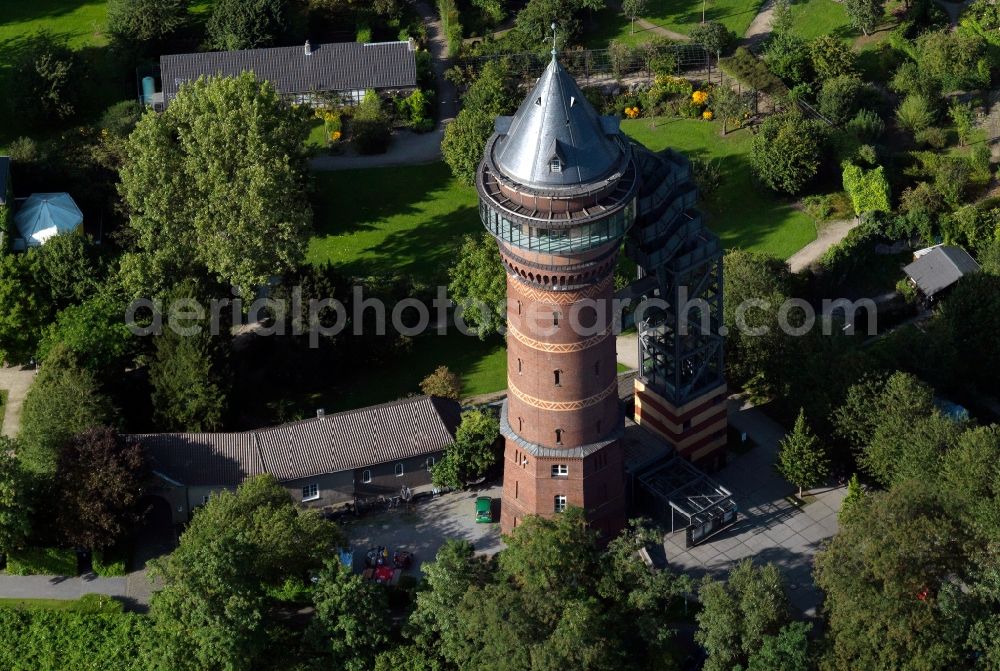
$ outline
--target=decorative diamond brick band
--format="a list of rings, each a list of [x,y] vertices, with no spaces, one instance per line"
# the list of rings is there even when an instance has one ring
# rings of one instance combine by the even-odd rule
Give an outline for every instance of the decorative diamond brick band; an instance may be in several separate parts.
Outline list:
[[[610,325],[604,332],[581,341],[570,343],[548,343],[531,338],[516,329],[508,323],[508,333],[520,342],[528,347],[537,351],[556,353],[570,353],[584,350],[594,346],[604,341],[610,334],[612,329]]]
[[[566,402],[549,401],[533,397],[517,389],[510,377],[508,377],[508,392],[528,405],[545,410],[558,411],[571,411],[583,409],[597,404],[609,397],[617,393],[618,389],[617,379],[604,390],[593,396],[576,401]]]
[[[522,296],[529,300],[540,303],[566,305],[575,303],[584,298],[591,298],[605,292],[613,280],[613,276],[609,274],[602,281],[579,290],[565,291],[546,291],[529,286],[518,278],[519,292]]]

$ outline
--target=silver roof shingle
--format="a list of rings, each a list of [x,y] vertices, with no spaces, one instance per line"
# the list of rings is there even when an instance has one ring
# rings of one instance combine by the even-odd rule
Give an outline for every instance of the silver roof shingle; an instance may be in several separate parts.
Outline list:
[[[151,459],[153,470],[180,484],[236,486],[247,477],[266,472],[283,481],[367,467],[440,451],[453,442],[455,430],[460,420],[460,407],[455,401],[424,396],[411,398],[258,430],[238,433],[162,434],[138,434],[130,437],[145,446]]]
[[[962,247],[948,246],[938,246],[929,250],[910,264],[904,267],[904,272],[910,277],[925,296],[930,297],[953,284],[966,275],[980,271],[980,266]]]
[[[600,117],[588,101],[572,77],[554,57],[512,119],[504,116],[497,120],[496,129],[500,137],[494,148],[494,160],[501,173],[520,184],[540,188],[579,185],[598,181],[612,173],[622,160],[623,148],[612,139],[618,132],[618,121],[612,117]],[[550,169],[553,158],[560,159],[561,169],[557,171]]]
[[[253,72],[259,80],[268,81],[282,94],[373,89],[402,89],[416,86],[415,54],[410,42],[358,43],[322,43],[311,47],[312,54],[307,55],[303,45],[249,50],[165,55],[160,57],[161,78],[165,101],[172,100],[183,83],[195,81],[201,76],[236,76],[244,72]]]

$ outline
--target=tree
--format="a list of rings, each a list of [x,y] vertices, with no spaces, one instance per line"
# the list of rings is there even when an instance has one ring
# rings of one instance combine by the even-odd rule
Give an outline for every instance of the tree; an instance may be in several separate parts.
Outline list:
[[[850,46],[842,40],[832,35],[823,35],[809,42],[809,50],[812,67],[818,79],[823,81],[836,77],[855,75],[857,66],[857,55]]]
[[[362,100],[356,108],[352,121],[351,132],[352,141],[360,154],[373,154],[384,153],[389,145],[392,127],[390,115],[383,110],[381,98],[375,91],[368,89]]]
[[[714,21],[709,21],[695,25],[689,33],[691,41],[696,44],[701,44],[706,50],[719,56],[728,50],[736,42],[736,34],[722,24]]]
[[[860,502],[864,497],[864,491],[859,480],[857,473],[853,473],[848,481],[847,488],[847,493],[842,502],[838,516],[849,514],[845,512]]]
[[[636,18],[640,16],[645,11],[647,0],[622,0],[621,6],[624,13],[630,18],[631,24],[630,30],[631,34],[634,34],[634,23]]]
[[[147,296],[165,291],[170,280],[210,274],[247,291],[290,268],[297,266],[303,255],[305,233],[311,223],[305,141],[309,131],[304,111],[287,106],[269,84],[258,83],[250,72],[235,78],[203,78],[185,85],[163,113],[146,113],[129,138],[119,189],[129,213],[128,229],[135,249],[122,259],[122,275],[131,294]]]
[[[0,254],[0,359],[9,364],[25,364],[33,357],[45,326],[49,321],[53,312],[51,304],[37,280],[39,273],[38,255],[31,252],[25,254]]]
[[[47,289],[55,309],[61,310],[90,298],[100,289],[104,275],[104,269],[100,259],[97,247],[89,236],[75,233],[55,236],[46,241],[44,245],[29,252],[37,257],[36,281],[44,285]]]
[[[961,603],[965,600],[959,587],[968,571],[962,546],[967,532],[951,518],[926,482],[908,481],[888,492],[873,493],[842,515],[839,532],[816,558],[815,580],[826,596],[824,608],[828,615],[829,643],[823,668],[837,669],[914,668],[944,668],[961,663],[965,624]]]
[[[23,547],[31,531],[31,508],[27,495],[29,488],[28,479],[15,455],[17,448],[12,439],[0,435],[0,555],[7,555],[13,550]]]
[[[861,30],[867,36],[879,23],[883,17],[883,0],[844,0],[844,6],[849,19],[854,27]]]
[[[826,139],[823,127],[817,122],[811,121],[796,113],[787,113],[770,117],[761,124],[759,132],[752,139],[749,159],[755,177],[770,189],[794,195],[798,193],[818,174]]]
[[[427,395],[458,400],[460,399],[462,386],[461,378],[450,370],[447,366],[442,365],[436,368],[434,372],[430,374],[421,381],[420,386],[421,392]]]
[[[317,587],[313,594],[315,614],[310,624],[307,635],[318,649],[329,654],[334,667],[348,671],[364,671],[371,669],[375,658],[379,651],[390,643],[389,628],[385,615],[388,610],[388,602],[384,588],[345,569],[338,559],[328,560],[317,577]]]
[[[727,582],[716,581],[706,576],[699,589],[699,600],[703,607],[696,617],[698,627],[694,639],[709,653],[704,666],[705,671],[728,671],[738,665],[745,665],[748,659],[760,651],[767,637],[779,634],[781,628],[789,622],[788,605],[780,572],[773,563],[758,568],[748,560],[743,560],[730,571]]]
[[[36,125],[65,121],[76,113],[80,90],[80,84],[84,79],[79,60],[64,40],[60,40],[50,33],[41,32],[28,37],[19,47],[19,51],[11,69],[12,77],[9,101],[15,110],[19,110],[26,121]],[[31,110],[31,114],[23,115],[25,110]]]
[[[227,402],[220,366],[221,353],[211,334],[202,326],[197,326],[198,332],[183,336],[177,331],[186,327],[178,322],[166,325],[162,334],[155,337],[154,354],[149,370],[155,421],[163,430],[184,431],[208,431],[216,429],[221,425]],[[192,284],[186,284],[172,294],[179,299],[194,300],[196,295]]]
[[[514,88],[508,79],[504,62],[490,61],[481,71],[478,77],[463,97],[461,110],[451,124],[447,125],[441,147],[444,158],[457,178],[464,183],[470,185],[474,184],[476,172],[482,157],[485,144],[494,130],[496,116],[514,113],[517,103]]]
[[[206,26],[209,48],[224,51],[248,49],[272,45],[285,28],[287,10],[285,0],[216,0]]]
[[[433,467],[432,477],[435,483],[457,489],[464,487],[468,482],[482,477],[495,462],[497,457],[495,445],[499,435],[499,423],[495,416],[485,410],[472,410],[464,413],[457,431],[454,443],[447,447],[443,459]]]
[[[188,0],[109,0],[107,10],[107,33],[117,41],[126,44],[138,44],[144,47],[156,46],[161,43],[185,24],[188,17]]]
[[[475,328],[477,336],[483,341],[493,334],[502,332],[506,324],[506,273],[503,266],[496,241],[487,233],[465,236],[455,262],[449,269],[449,294],[460,310],[465,323]]]
[[[803,39],[791,33],[775,33],[772,38],[768,40],[764,51],[763,58],[769,71],[791,85],[809,82],[812,78],[810,58],[808,45]]]
[[[750,108],[744,97],[728,86],[719,86],[712,90],[710,104],[716,118],[721,120],[723,124],[723,135],[728,134],[729,123],[735,120],[739,124],[750,111]]]
[[[791,8],[791,4],[789,0],[776,0],[773,4],[771,27],[773,35],[784,35],[789,33],[792,27],[794,19]]]
[[[986,44],[980,36],[961,31],[943,30],[923,32],[916,40],[916,57],[919,76],[927,81],[937,91],[949,92],[964,89],[971,89],[988,87],[990,82],[990,64],[986,52]]]
[[[878,166],[870,170],[865,170],[852,163],[846,161],[843,165],[843,186],[851,199],[856,216],[860,216],[873,212],[890,212],[892,209],[890,201],[890,187],[882,166]]]
[[[735,249],[728,252],[723,260],[724,296],[723,322],[727,330],[726,357],[730,379],[737,385],[756,388],[762,395],[769,395],[779,385],[782,353],[786,345],[786,339],[778,324],[778,310],[790,294],[790,272],[786,262],[763,253]]]
[[[126,306],[122,300],[107,290],[93,296],[79,305],[70,306],[59,312],[54,323],[49,325],[38,347],[38,360],[44,363],[53,349],[64,346],[70,350],[80,364],[98,374],[113,375],[122,371],[134,346],[134,338],[123,318]]]
[[[551,23],[557,20],[556,49],[565,49],[576,42],[582,32],[583,24],[581,16],[584,10],[596,11],[604,7],[602,0],[530,0],[516,15],[514,29],[515,37],[526,50],[537,50],[539,44],[545,44],[545,52],[551,48],[552,34]]]
[[[809,653],[809,642],[808,635],[812,627],[810,623],[800,622],[793,622],[782,627],[776,635],[768,635],[764,637],[760,649],[751,653],[746,671],[808,671],[813,667]]]
[[[931,126],[934,122],[936,116],[931,101],[926,95],[918,93],[911,93],[905,97],[896,110],[896,118],[901,126],[915,134]]]
[[[55,474],[60,448],[74,436],[93,428],[107,425],[112,415],[111,404],[99,389],[94,373],[79,366],[70,352],[63,346],[51,351],[24,400],[18,444],[18,458],[29,473],[42,476]]]
[[[297,508],[288,493],[271,475],[260,475],[245,481],[236,492],[223,491],[214,494],[192,519],[175,552],[154,561],[153,574],[162,580],[163,588],[153,594],[150,605],[151,635],[148,668],[176,671],[199,670],[209,668],[245,669],[256,667],[269,641],[268,633],[282,629],[272,591],[293,579],[303,584],[344,541],[337,528],[315,511]]]
[[[799,489],[799,498],[803,497],[803,489],[818,486],[829,473],[829,461],[825,450],[806,422],[804,410],[800,409],[792,432],[784,437],[779,445],[777,468],[781,474]]]
[[[104,550],[124,539],[142,518],[139,502],[147,472],[147,468],[142,446],[136,442],[125,440],[112,428],[94,428],[72,437],[61,449],[58,460],[57,473],[59,504],[57,510],[57,524],[62,536],[69,544],[95,550]]]
[[[838,75],[825,80],[818,96],[819,111],[836,124],[842,124],[854,116],[857,111],[867,87],[860,79],[852,75]]]

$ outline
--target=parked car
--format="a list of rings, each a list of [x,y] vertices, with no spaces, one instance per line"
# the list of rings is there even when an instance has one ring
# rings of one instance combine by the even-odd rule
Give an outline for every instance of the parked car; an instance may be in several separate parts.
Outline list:
[[[481,496],[476,499],[475,509],[476,511],[476,523],[493,523],[493,501],[491,497],[485,496]]]

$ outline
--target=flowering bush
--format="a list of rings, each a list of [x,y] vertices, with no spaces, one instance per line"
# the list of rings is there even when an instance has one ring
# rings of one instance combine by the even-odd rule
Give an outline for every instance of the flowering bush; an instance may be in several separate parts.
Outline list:
[[[340,140],[342,136],[342,131],[336,130],[329,134],[329,136],[331,141],[335,142]]]
[[[625,107],[624,112],[625,116],[629,119],[634,119],[640,117],[640,108],[637,106],[628,106],[630,107]]]
[[[704,105],[707,101],[709,96],[707,92],[699,90],[692,92],[691,96],[693,104],[700,105]]]
[[[693,86],[689,80],[680,77],[669,75],[663,75],[655,78],[654,87],[662,89],[667,93],[678,94],[688,96],[692,94],[693,90]]]
[[[706,120],[712,120],[714,115],[713,116],[713,112],[709,110],[705,110],[702,114],[702,118]]]

